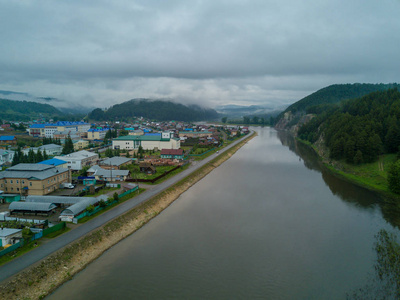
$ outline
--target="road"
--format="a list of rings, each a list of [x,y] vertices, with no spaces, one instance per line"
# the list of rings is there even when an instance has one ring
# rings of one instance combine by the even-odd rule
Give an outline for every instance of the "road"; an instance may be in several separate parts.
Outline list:
[[[182,172],[137,196],[123,203],[93,219],[70,231],[58,237],[47,242],[45,246],[39,247],[23,255],[0,267],[0,282],[2,282],[22,271],[26,268],[36,263],[85,235],[94,230],[102,226],[111,220],[117,217],[170,187],[209,162],[217,156],[217,154],[213,154],[201,161],[197,161],[196,165],[190,167]],[[249,134],[234,142],[230,145],[220,150],[218,155],[223,153],[250,135],[254,134],[254,131]]]

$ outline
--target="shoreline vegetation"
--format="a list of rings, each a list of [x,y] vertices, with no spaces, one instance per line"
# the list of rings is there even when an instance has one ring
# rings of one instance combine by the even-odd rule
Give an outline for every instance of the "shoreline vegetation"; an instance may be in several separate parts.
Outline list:
[[[70,279],[96,259],[104,252],[139,229],[160,213],[176,200],[179,196],[232,156],[237,151],[250,140],[258,134],[255,132],[230,149],[220,155],[201,168],[159,194],[131,210],[130,210],[90,233],[9,279],[0,285],[0,299],[42,299],[53,292],[58,287]]]
[[[377,161],[370,163],[366,163],[359,165],[355,165],[349,164],[343,161],[333,160],[329,158],[328,150],[322,145],[318,143],[314,144],[296,137],[297,141],[309,147],[315,151],[322,163],[324,167],[336,176],[373,192],[379,193],[380,195],[389,200],[399,200],[400,196],[390,191],[388,185],[387,176],[390,165],[396,161],[396,154],[389,154],[381,155]]]

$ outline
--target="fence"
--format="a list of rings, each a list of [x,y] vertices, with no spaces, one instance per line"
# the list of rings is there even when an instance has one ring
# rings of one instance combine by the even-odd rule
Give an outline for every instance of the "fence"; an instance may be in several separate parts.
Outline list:
[[[195,157],[203,156],[204,155],[216,149],[217,148],[214,148],[210,149],[200,154],[188,154],[188,156]]]
[[[170,173],[182,167],[183,166],[178,166],[152,179],[127,179],[124,181],[129,182],[136,182],[149,183],[153,183],[169,174]]]
[[[33,241],[43,237],[49,234],[57,231],[62,229],[66,227],[66,223],[64,222],[62,222],[58,224],[51,227],[47,228],[40,232],[34,234],[29,240],[29,241]],[[9,247],[1,251],[0,252],[0,257],[15,250],[24,245],[24,240],[20,240],[20,242],[16,243]]]
[[[118,197],[121,198],[138,190],[139,188],[139,186],[138,186],[134,187],[134,188],[127,191],[119,195]]]

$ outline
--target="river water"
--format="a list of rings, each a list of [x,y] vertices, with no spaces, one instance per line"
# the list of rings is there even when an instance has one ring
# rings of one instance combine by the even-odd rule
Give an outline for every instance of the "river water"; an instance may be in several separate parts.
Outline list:
[[[340,180],[320,169],[318,161],[311,151],[284,134],[269,128],[257,128],[258,136],[250,141],[231,158],[186,192],[167,209],[137,232],[110,249],[71,280],[55,291],[48,299],[287,299],[344,299],[347,294],[363,286],[371,278],[375,256],[373,248],[377,232],[383,228],[391,232],[398,232],[393,225],[396,218],[382,212],[377,195]]]

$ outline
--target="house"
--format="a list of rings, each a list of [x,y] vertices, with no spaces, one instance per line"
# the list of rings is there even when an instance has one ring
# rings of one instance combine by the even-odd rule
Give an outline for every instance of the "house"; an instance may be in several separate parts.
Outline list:
[[[63,147],[61,145],[53,144],[48,144],[38,147],[34,147],[23,149],[22,151],[25,155],[29,155],[28,154],[31,149],[35,153],[36,153],[40,150],[43,154],[45,150],[46,152],[46,154],[50,156],[60,155],[62,152]]]
[[[165,148],[166,149],[180,149],[180,142],[179,138],[175,138],[170,132],[162,132],[164,133],[152,134],[147,134],[139,136],[127,135],[129,136],[123,136],[113,139],[112,144],[113,149],[128,150],[137,150],[140,146],[145,150],[156,150]]]
[[[54,159],[50,159],[37,163],[40,164],[51,165],[57,167],[68,168],[68,163],[66,161],[58,159],[52,158]]]
[[[80,141],[73,142],[73,146],[75,151],[78,151],[89,147],[89,141],[82,140],[78,140]]]
[[[140,171],[141,172],[148,174],[155,174],[156,172],[156,168],[150,163],[145,162],[141,162],[139,165]]]
[[[90,168],[87,172],[88,176],[94,176],[96,180],[111,181],[124,181],[128,178],[129,174],[129,170],[116,170],[110,169],[108,170],[104,169],[97,165],[95,165]]]
[[[30,136],[41,137],[49,137],[53,138],[55,132],[61,132],[65,131],[76,132],[87,132],[90,128],[90,124],[83,122],[75,122],[61,121],[56,123],[36,124],[31,125],[28,131]]]
[[[17,140],[15,136],[0,136],[0,144],[15,145],[17,144]]]
[[[105,138],[106,134],[109,130],[109,128],[92,128],[87,131],[87,139],[90,140],[102,140]]]
[[[161,152],[161,158],[172,159],[183,159],[184,157],[183,149],[162,149]]]
[[[11,164],[14,157],[15,152],[10,150],[6,150],[0,149],[0,165]]]
[[[22,229],[6,228],[1,228],[0,231],[0,245],[1,247],[5,247],[6,245],[10,245],[14,244],[18,242],[22,239]]]
[[[207,131],[180,131],[179,134],[180,137],[189,137],[194,138],[207,137],[211,137],[213,134],[213,132]]]
[[[58,156],[54,157],[54,158],[66,161],[68,165],[68,167],[72,170],[82,170],[83,167],[96,165],[99,159],[99,155],[85,150],[81,150],[81,151],[76,152],[62,156]]]
[[[0,172],[0,189],[10,193],[17,193],[21,195],[45,195],[57,190],[62,183],[71,182],[71,174],[68,169],[42,164],[30,164],[22,163],[9,168],[4,171]]]
[[[100,166],[104,169],[119,169],[123,166],[126,166],[132,163],[132,159],[123,157],[111,157],[113,158],[109,158],[100,162]]]

